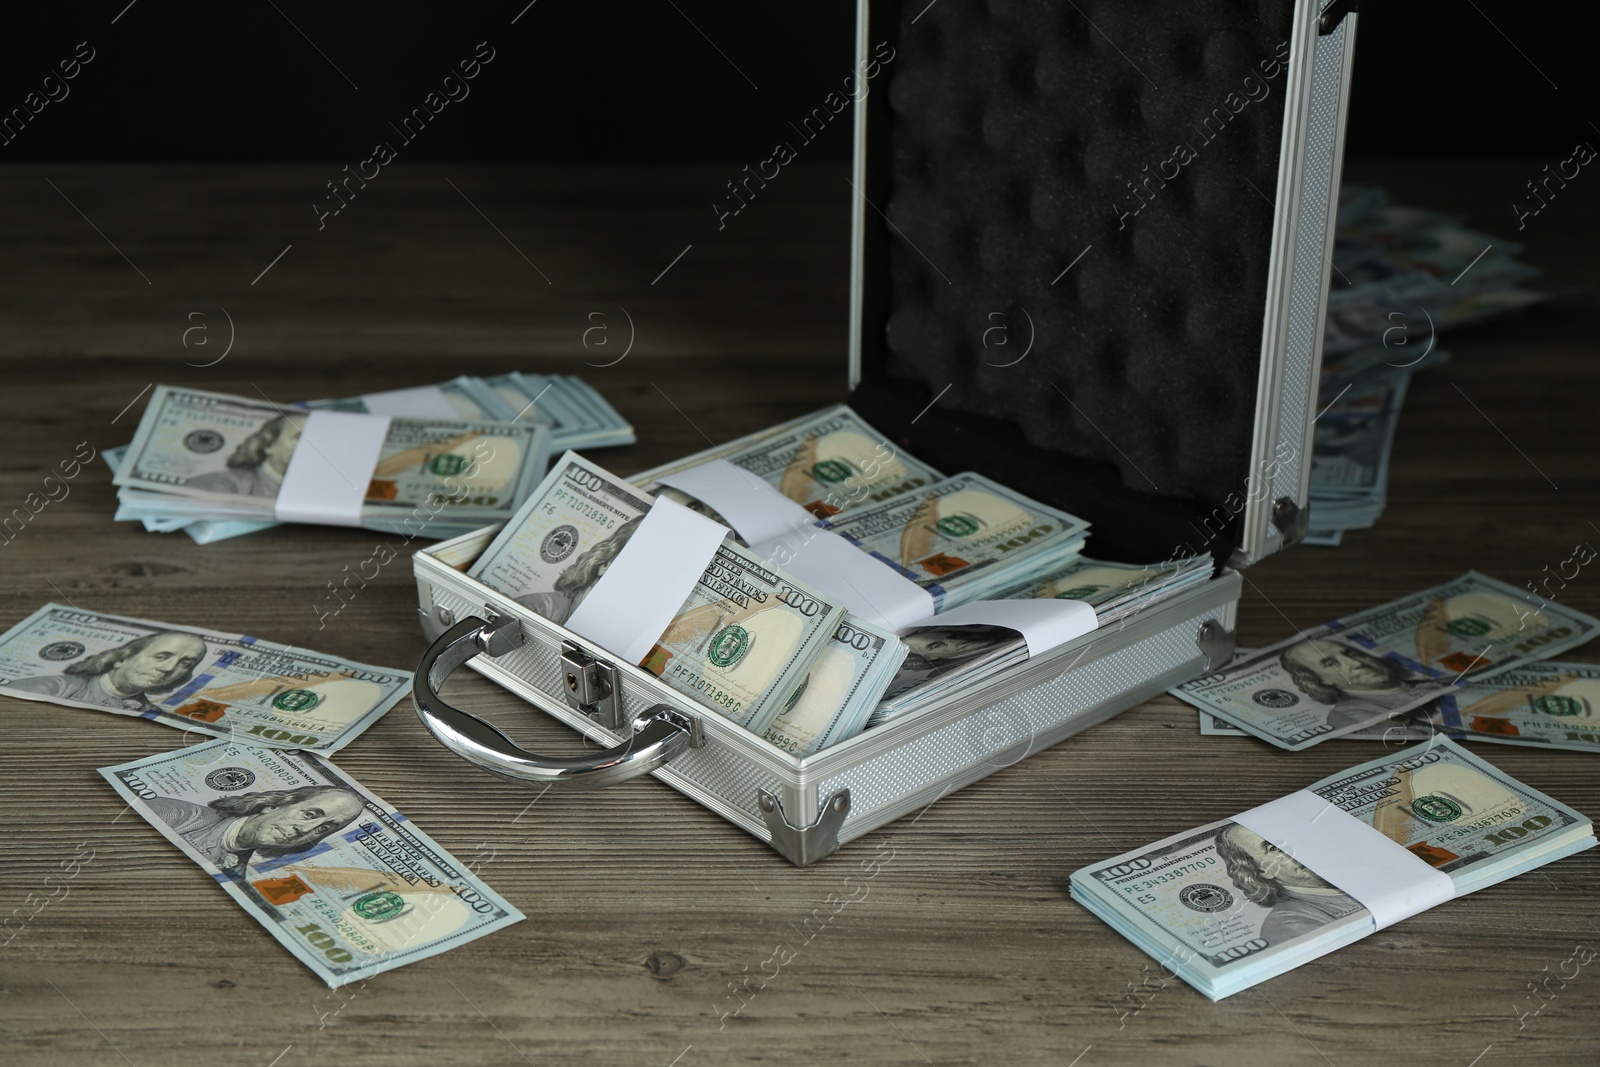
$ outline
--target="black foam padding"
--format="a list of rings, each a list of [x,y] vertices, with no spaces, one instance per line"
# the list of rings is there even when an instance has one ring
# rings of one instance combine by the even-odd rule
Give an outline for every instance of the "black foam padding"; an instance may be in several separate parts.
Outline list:
[[[1249,474],[1293,0],[1076,0],[910,1],[871,4],[869,52],[894,48],[869,92],[863,383],[851,405],[928,460],[949,470],[973,469],[1090,519],[1096,526],[1089,548],[1096,556],[1153,559],[1234,517]],[[1223,556],[1236,538],[1231,520],[1226,536],[1205,538]]]

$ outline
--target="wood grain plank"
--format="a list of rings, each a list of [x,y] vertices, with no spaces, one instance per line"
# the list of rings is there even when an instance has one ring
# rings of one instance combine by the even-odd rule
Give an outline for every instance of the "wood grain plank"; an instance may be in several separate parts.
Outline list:
[[[1599,979],[1587,967],[1534,1016],[1528,985],[1600,935],[1600,862],[1592,852],[1428,913],[1217,1006],[1171,981],[1129,1015],[1154,965],[1067,898],[1067,874],[1084,863],[1285,793],[1373,754],[1370,745],[1337,741],[1294,755],[1246,739],[1200,738],[1188,707],[1165,695],[970,787],[804,871],[653,779],[593,794],[535,794],[470,769],[432,741],[403,704],[336,760],[482,873],[530,917],[516,928],[335,994],[325,989],[113,795],[93,769],[173,748],[186,739],[153,724],[4,698],[0,769],[6,912],[22,903],[80,842],[95,859],[0,952],[5,1060],[33,1064],[220,1062],[251,1064],[619,1063],[1114,1064],[1593,1063],[1600,1055]],[[640,444],[595,457],[627,472],[835,401],[844,393],[846,189],[839,171],[801,169],[720,233],[704,201],[724,177],[713,169],[400,168],[319,234],[307,205],[325,176],[316,167],[27,167],[0,169],[5,212],[0,511],[15,505],[81,440],[101,449],[126,441],[138,410],[116,417],[151,380],[287,397],[336,395],[512,369],[584,372],[639,429]],[[1389,513],[1336,550],[1301,548],[1249,570],[1239,638],[1254,645],[1475,567],[1520,585],[1599,536],[1593,302],[1562,298],[1537,314],[1448,338],[1455,362],[1415,379],[1396,446]],[[414,588],[402,539],[355,531],[294,527],[205,547],[114,522],[110,479],[97,460],[0,550],[0,617],[9,624],[48,600],[196,625],[216,625],[401,667],[421,653]],[[1468,212],[1510,193],[1536,163],[1374,165],[1399,199]],[[1476,752],[1581,810],[1600,813],[1596,756],[1483,746]],[[1527,237],[1555,292],[1595,282],[1593,199],[1570,198],[1568,224]],[[452,690],[531,744],[577,749],[575,735],[472,676]],[[635,352],[612,368],[583,367],[587,313],[624,305],[640,324]],[[179,343],[189,312],[226,306],[239,324],[237,349],[214,368]],[[384,541],[403,553],[336,615],[318,621],[327,588]],[[60,201],[42,178],[57,181],[153,280],[149,287]],[[1564,604],[1600,612],[1600,572],[1586,567],[1559,595]],[[549,286],[443,181],[450,177],[552,280]],[[296,248],[252,289],[248,281],[287,243]],[[696,247],[654,288],[650,279],[689,243]],[[830,916],[829,895],[857,899]]]

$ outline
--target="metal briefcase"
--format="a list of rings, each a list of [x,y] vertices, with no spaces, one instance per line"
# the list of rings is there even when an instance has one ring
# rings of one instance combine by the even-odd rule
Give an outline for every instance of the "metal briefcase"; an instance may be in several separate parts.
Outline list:
[[[432,644],[419,664],[413,696],[420,716],[440,742],[482,768],[519,781],[599,786],[650,773],[805,866],[875,828],[1229,660],[1241,581],[1237,570],[1303,537],[1312,430],[1355,25],[1351,4],[1297,0],[1259,12],[1222,0],[1087,5],[1065,13],[1049,5],[932,8],[865,0],[859,5],[857,67],[846,84],[855,128],[849,406],[912,453],[944,471],[974,470],[1091,521],[1091,555],[1140,563],[1208,551],[1218,563],[1213,580],[809,757],[793,756],[461,572],[498,532],[492,527],[421,550],[413,557],[422,627]],[[437,695],[448,673],[463,663],[606,747],[572,759],[538,756]]]

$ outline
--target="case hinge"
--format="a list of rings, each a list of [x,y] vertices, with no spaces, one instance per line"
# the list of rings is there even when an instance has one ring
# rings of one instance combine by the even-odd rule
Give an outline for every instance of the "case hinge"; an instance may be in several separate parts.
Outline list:
[[[798,866],[807,866],[837,851],[840,846],[838,832],[850,809],[850,794],[848,788],[836,793],[824,803],[818,820],[809,827],[796,828],[787,821],[779,797],[764,789],[758,789],[758,805],[770,834],[772,848]]]
[[[569,706],[594,719],[599,725],[612,730],[624,730],[629,724],[625,719],[616,669],[609,663],[594,658],[570,642],[563,642],[560,657],[562,692]]]
[[[1272,525],[1279,530],[1283,538],[1283,547],[1287,548],[1302,541],[1308,532],[1309,518],[1309,507],[1301,507],[1288,497],[1280,497],[1274,503],[1271,514]]]
[[[1320,16],[1318,26],[1319,36],[1324,36],[1333,32],[1341,23],[1347,14],[1359,11],[1359,0],[1332,0],[1323,10]]]
[[[486,606],[486,621],[477,636],[476,641],[480,649],[490,657],[498,657],[514,649],[521,647],[523,643],[523,635],[519,622],[508,616],[502,616]]]

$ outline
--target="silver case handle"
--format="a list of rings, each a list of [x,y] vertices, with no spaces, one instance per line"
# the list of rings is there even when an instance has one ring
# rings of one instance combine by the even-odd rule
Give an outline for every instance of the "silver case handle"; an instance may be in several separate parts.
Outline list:
[[[521,644],[521,630],[514,620],[487,621],[469,616],[447,629],[425,651],[414,674],[412,697],[420,721],[441,744],[476,767],[518,782],[574,788],[601,788],[649,773],[692,746],[693,724],[687,717],[662,703],[650,708],[632,721],[630,737],[605,751],[570,758],[539,755],[521,748],[492,724],[443,700],[438,691],[452,672],[481,652],[497,656]]]

